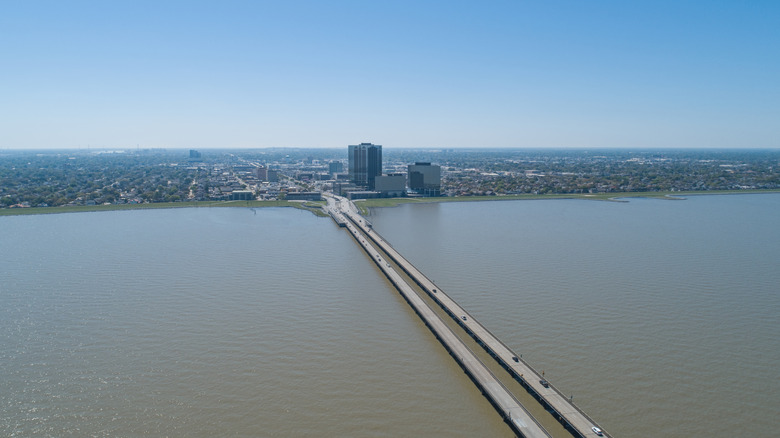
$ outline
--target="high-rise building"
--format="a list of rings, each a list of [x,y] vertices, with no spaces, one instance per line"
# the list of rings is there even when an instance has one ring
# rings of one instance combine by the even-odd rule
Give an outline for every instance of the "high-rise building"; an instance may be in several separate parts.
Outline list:
[[[254,168],[255,176],[259,181],[267,181],[268,177],[267,172],[268,169],[264,166],[258,166]]]
[[[343,172],[343,163],[340,161],[332,161],[330,162],[329,163],[329,173],[332,175]]]
[[[411,190],[415,191],[419,194],[427,196],[439,196],[441,188],[441,167],[437,165],[432,165],[428,162],[417,162],[413,165],[408,165],[408,185]]]
[[[375,177],[381,175],[382,171],[382,146],[369,143],[361,143],[360,145],[348,145],[348,153],[349,163],[348,168],[350,180],[357,185],[366,187],[370,190],[375,190]]]

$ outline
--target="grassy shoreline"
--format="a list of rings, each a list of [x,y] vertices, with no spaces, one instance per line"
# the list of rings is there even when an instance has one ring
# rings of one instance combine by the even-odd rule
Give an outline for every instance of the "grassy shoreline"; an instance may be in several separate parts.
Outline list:
[[[780,189],[768,189],[764,190],[693,191],[635,192],[600,193],[594,194],[550,194],[538,195],[530,194],[482,196],[411,198],[367,199],[355,203],[362,215],[368,214],[370,208],[393,207],[408,203],[460,202],[497,201],[526,200],[561,199],[579,199],[603,201],[620,202],[624,198],[648,198],[674,200],[682,200],[685,196],[704,195],[724,195],[747,194],[780,193]]]
[[[676,192],[634,192],[583,194],[555,194],[535,195],[529,194],[511,195],[419,198],[390,198],[361,200],[356,203],[362,214],[367,215],[370,208],[393,207],[401,204],[414,203],[498,201],[554,199],[579,199],[605,201],[619,201],[623,198],[683,199],[684,196],[705,195],[719,195],[780,193],[780,189],[776,190],[765,190],[696,191]],[[10,208],[0,209],[0,216],[6,216],[50,214],[129,210],[177,208],[192,208],[235,207],[252,208],[275,207],[288,207],[297,208],[309,211],[318,216],[327,216],[320,208],[325,202],[310,202],[288,201],[198,201],[186,202],[81,206]]]
[[[281,207],[289,207],[303,209],[309,211],[319,210],[322,203],[291,201],[201,201],[166,203],[125,204],[113,205],[78,206],[44,207],[12,208],[0,209],[0,216],[29,215],[109,211],[152,209],[185,208],[241,207],[246,208]]]

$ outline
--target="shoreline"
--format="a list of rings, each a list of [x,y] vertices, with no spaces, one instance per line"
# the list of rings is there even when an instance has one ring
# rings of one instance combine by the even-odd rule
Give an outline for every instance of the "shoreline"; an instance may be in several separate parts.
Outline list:
[[[536,195],[532,194],[510,195],[477,196],[449,197],[405,198],[374,199],[356,200],[355,204],[363,215],[368,214],[370,208],[395,207],[401,204],[414,203],[495,201],[562,199],[576,199],[613,202],[629,202],[626,198],[645,198],[677,201],[684,200],[689,196],[704,195],[730,195],[755,194],[780,193],[780,189],[757,189],[753,190],[691,191],[635,192],[600,193],[596,194],[556,194]]]
[[[416,203],[507,201],[525,200],[566,199],[577,199],[614,202],[629,202],[626,198],[644,198],[670,200],[684,200],[689,196],[757,194],[780,193],[780,189],[757,190],[698,191],[652,192],[629,192],[586,194],[549,194],[539,195],[531,194],[479,196],[407,198],[390,198],[357,200],[355,204],[365,216],[371,208],[395,207],[401,204]],[[320,208],[323,204],[319,202],[282,201],[201,201],[166,203],[126,204],[97,205],[93,206],[31,207],[0,209],[0,216],[12,216],[110,211],[177,208],[207,208],[242,207],[246,208],[289,207],[309,211],[318,216],[327,216]]]
[[[282,201],[201,201],[166,203],[124,204],[85,206],[36,207],[10,208],[0,209],[0,217],[7,216],[74,213],[131,210],[183,208],[218,208],[231,207],[254,208],[277,207],[290,207],[310,211],[317,215],[320,210],[322,203],[310,201],[305,202],[281,200]]]

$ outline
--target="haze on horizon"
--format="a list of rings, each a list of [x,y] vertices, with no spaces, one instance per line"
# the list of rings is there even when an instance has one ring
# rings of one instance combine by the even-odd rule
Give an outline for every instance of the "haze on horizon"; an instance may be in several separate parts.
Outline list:
[[[105,148],[192,148],[341,147],[365,140],[391,148],[780,148],[780,2],[765,0],[743,3],[725,1],[547,2],[503,1],[484,2],[234,1],[140,1],[129,2],[55,1],[4,2],[0,12],[0,149]]]

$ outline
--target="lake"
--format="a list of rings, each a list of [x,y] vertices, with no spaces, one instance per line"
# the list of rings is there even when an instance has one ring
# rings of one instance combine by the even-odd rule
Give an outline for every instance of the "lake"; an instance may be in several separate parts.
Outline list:
[[[513,436],[509,428],[356,244],[330,220],[296,209],[202,208],[0,217],[0,380],[0,436]],[[627,203],[565,200],[418,204],[373,210],[370,218],[376,230],[482,322],[615,436],[680,436],[772,435],[780,405],[777,367],[780,363],[780,269],[779,194],[726,196],[698,196],[682,201],[634,199]]]

